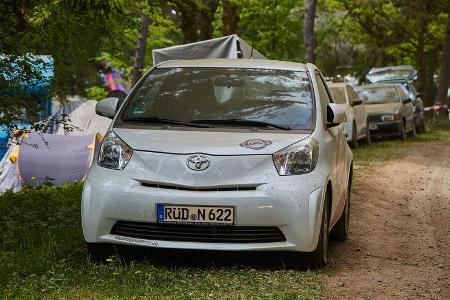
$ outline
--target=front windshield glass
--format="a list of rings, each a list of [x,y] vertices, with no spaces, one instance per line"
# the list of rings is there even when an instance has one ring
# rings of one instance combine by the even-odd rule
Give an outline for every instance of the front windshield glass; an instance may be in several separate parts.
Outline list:
[[[396,91],[395,88],[391,87],[372,87],[374,88],[369,88],[359,89],[357,92],[360,98],[364,100],[365,104],[393,103],[398,102],[399,102],[399,99]]]
[[[335,101],[335,103],[340,104],[345,104],[346,102],[345,91],[343,87],[330,87],[331,92]]]
[[[261,69],[215,68],[161,68],[151,72],[130,98],[121,117],[122,122],[143,122],[147,119],[156,118],[168,119],[183,122],[200,122],[204,120],[226,120],[235,119],[262,122],[288,127],[292,129],[307,130],[312,128],[313,110],[313,100],[310,81],[306,72],[296,71]],[[217,127],[221,125],[220,121],[212,126]],[[228,122],[226,126],[235,126]]]

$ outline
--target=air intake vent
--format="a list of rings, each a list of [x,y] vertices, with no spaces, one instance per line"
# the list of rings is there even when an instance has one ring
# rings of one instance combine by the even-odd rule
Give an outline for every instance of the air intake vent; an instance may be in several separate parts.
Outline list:
[[[141,185],[143,186],[162,189],[178,190],[189,191],[198,191],[213,192],[234,191],[252,191],[256,190],[257,186],[249,186],[227,187],[188,187],[184,186],[168,185],[153,183],[148,183],[142,182]]]
[[[163,224],[138,222],[118,221],[112,229],[111,234],[128,237],[152,240],[177,241],[190,242],[225,243],[262,243],[281,242],[286,241],[285,237],[278,227],[243,226],[207,226],[183,224]]]

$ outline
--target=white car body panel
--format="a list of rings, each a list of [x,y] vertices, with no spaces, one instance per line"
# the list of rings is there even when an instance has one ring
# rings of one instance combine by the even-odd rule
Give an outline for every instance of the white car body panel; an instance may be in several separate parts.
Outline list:
[[[348,93],[350,88],[356,94],[350,84],[342,83],[333,83],[329,85],[331,87],[343,89],[344,93],[345,93],[346,103],[341,105],[345,105],[347,110],[347,119],[345,125],[345,129],[347,133],[347,141],[350,142],[353,136],[353,124],[355,124],[357,132],[356,136],[358,140],[366,137],[367,130],[368,124],[368,114],[366,110],[366,105],[362,104],[358,105],[351,105],[352,99],[353,97]]]
[[[92,165],[85,182],[82,199],[82,221],[85,240],[90,243],[107,243],[165,248],[240,251],[312,251],[316,249],[319,235],[324,199],[328,183],[332,188],[332,198],[329,231],[342,213],[351,170],[352,154],[345,140],[344,123],[328,129],[320,111],[328,109],[321,104],[314,74],[319,71],[315,66],[266,60],[215,60],[171,61],[157,67],[181,67],[185,66],[210,67],[266,68],[308,71],[314,88],[316,108],[314,132],[308,134],[300,132],[276,130],[219,130],[171,127],[167,129],[155,128],[142,129],[110,128],[134,150],[131,160],[123,170],[113,170],[100,167],[96,162]],[[156,203],[235,206],[235,225],[277,226],[286,237],[286,242],[260,243],[217,243],[150,240],[124,237],[111,234],[111,229],[117,220],[144,222],[156,222]],[[296,142],[308,140],[313,137],[319,144],[319,156],[315,169],[308,174],[289,176],[279,176],[273,162],[272,154]],[[197,188],[202,187],[226,187],[255,186],[256,190],[230,191],[200,191],[157,188],[155,184]],[[202,172],[194,171],[186,167],[187,158],[194,153],[202,153],[211,159],[211,166]],[[264,149],[256,150],[240,147],[240,143],[249,139],[263,139],[273,142]]]

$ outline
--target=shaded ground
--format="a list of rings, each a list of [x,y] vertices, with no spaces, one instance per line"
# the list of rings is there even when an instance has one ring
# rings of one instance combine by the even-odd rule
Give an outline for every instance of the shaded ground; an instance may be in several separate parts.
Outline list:
[[[410,146],[402,157],[378,163],[373,166],[357,168],[357,176],[355,188],[352,197],[351,233],[348,242],[331,245],[331,262],[324,276],[328,298],[361,299],[384,299],[388,298],[405,299],[425,298],[432,299],[450,299],[450,138],[442,142],[435,142]]]

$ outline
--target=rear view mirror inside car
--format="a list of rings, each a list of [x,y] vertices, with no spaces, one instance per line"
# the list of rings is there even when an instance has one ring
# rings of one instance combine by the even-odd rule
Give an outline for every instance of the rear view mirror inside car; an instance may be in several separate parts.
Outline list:
[[[220,77],[215,79],[214,80],[214,84],[215,86],[228,87],[240,87],[244,86],[245,82],[243,79],[239,78],[224,77]]]

